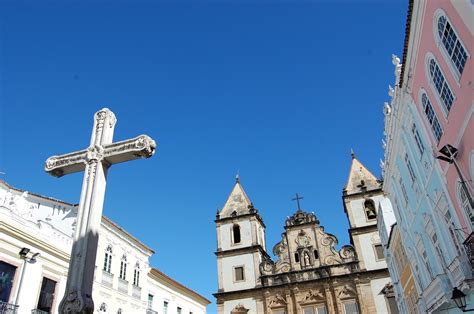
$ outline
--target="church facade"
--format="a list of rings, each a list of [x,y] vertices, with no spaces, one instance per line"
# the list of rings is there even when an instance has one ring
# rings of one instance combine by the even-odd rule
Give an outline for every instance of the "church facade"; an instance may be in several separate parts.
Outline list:
[[[267,252],[265,238],[265,226],[263,219],[246,194],[238,178],[232,191],[223,208],[216,214],[217,245],[218,291],[214,295],[217,301],[218,313],[232,314],[243,313],[305,314],[338,313],[397,313],[397,308],[390,290],[390,279],[377,228],[377,217],[376,209],[383,196],[380,182],[353,155],[352,164],[348,181],[343,191],[343,203],[349,222],[350,245],[344,245],[338,250],[336,246],[338,241],[335,236],[327,232],[315,215],[299,208],[294,214],[286,219],[281,240],[273,248],[274,260]]]

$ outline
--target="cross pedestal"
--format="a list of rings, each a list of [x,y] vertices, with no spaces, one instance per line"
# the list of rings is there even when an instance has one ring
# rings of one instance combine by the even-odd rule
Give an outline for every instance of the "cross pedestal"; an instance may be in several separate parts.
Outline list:
[[[45,165],[45,171],[54,176],[59,177],[75,172],[84,171],[84,176],[72,249],[71,254],[65,293],[59,307],[59,313],[93,313],[94,305],[92,298],[92,288],[94,275],[99,232],[101,221],[105,192],[107,171],[111,165],[131,160],[150,157],[154,154],[156,147],[155,141],[146,135],[142,135],[135,138],[113,143],[112,141],[116,118],[111,110],[104,108],[96,113],[94,117],[94,125],[91,138],[90,145],[87,149],[59,156],[53,156],[47,159]]]

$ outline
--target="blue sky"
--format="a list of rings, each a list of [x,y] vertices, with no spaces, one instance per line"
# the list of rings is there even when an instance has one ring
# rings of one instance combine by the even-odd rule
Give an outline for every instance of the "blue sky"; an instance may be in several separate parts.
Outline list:
[[[268,252],[279,240],[285,217],[295,212],[296,205],[290,200],[296,192],[304,196],[302,208],[314,211],[328,232],[336,234],[342,244],[348,243],[347,222],[340,197],[350,168],[350,149],[354,149],[359,159],[378,176],[383,126],[382,103],[388,99],[387,90],[394,80],[391,53],[402,54],[407,1],[256,1],[140,1],[2,1],[0,5],[0,170],[3,178],[13,186],[76,203],[79,199],[82,173],[56,179],[43,172],[43,163],[49,156],[81,149],[88,145],[94,112],[103,107],[112,109],[117,117],[115,141],[146,133],[158,142],[157,154],[153,158],[114,166],[109,173],[104,213],[156,251],[150,262],[169,275],[213,301],[212,293],[217,290],[216,260],[215,213],[224,203],[233,186],[237,171],[247,193],[261,213],[267,226]],[[215,312],[215,305],[210,305],[209,313]]]

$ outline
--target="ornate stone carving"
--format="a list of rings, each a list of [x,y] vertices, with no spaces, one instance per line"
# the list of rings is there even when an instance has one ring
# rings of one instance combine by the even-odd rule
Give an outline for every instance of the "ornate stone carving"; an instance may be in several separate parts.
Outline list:
[[[301,225],[307,223],[316,222],[314,223],[319,224],[319,221],[313,213],[309,213],[298,210],[295,214],[290,217],[288,217],[285,223],[286,227],[296,226],[297,225]]]
[[[338,295],[339,299],[341,299],[354,298],[357,294],[354,288],[353,288],[348,285],[346,285],[339,289]]]
[[[323,291],[320,289],[316,289],[318,290],[309,290],[300,301],[302,303],[310,303],[322,300],[325,300],[325,296]]]
[[[241,305],[243,304],[239,304],[241,303],[237,304],[231,312],[231,314],[244,314],[248,313],[249,309],[245,308],[245,306]]]
[[[267,303],[270,308],[275,307],[282,306],[286,306],[287,302],[285,298],[280,294],[276,294],[275,296],[270,297],[268,303]]]
[[[74,291],[69,292],[65,298],[61,302],[59,307],[60,313],[64,313],[71,314],[75,313],[92,314],[94,310],[94,306],[93,301],[90,295],[84,295],[76,290],[72,290]]]

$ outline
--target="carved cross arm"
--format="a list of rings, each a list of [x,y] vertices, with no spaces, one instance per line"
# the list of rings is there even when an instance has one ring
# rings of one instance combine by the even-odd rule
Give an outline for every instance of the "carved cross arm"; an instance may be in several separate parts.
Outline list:
[[[88,150],[82,150],[75,152],[71,153],[57,156],[53,156],[47,159],[45,163],[45,171],[51,175],[56,177],[60,177],[67,174],[83,171],[86,165],[86,159]]]
[[[156,143],[153,139],[146,135],[141,135],[135,138],[122,141],[105,145],[103,154],[105,161],[110,164],[114,164],[136,159],[144,158],[148,158],[152,156],[155,152],[156,148]]]

